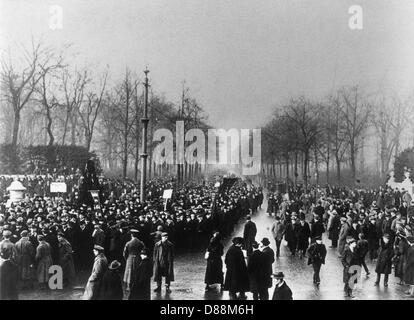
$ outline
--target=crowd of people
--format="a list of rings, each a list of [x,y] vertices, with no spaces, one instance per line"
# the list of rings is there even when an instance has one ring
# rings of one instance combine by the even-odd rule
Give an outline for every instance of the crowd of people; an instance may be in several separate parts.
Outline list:
[[[366,274],[371,274],[364,260],[368,258],[376,264],[376,286],[380,285],[381,275],[384,275],[384,286],[388,287],[388,279],[393,267],[395,276],[400,279],[399,285],[408,285],[407,295],[414,296],[414,239],[412,231],[414,227],[414,201],[407,190],[393,190],[387,187],[381,187],[377,190],[361,190],[345,188],[334,188],[330,187],[322,188],[312,187],[310,191],[306,193],[300,187],[287,189],[285,193],[275,191],[269,194],[268,201],[267,214],[275,216],[275,222],[271,230],[276,243],[277,257],[280,253],[280,245],[283,238],[286,242],[292,256],[296,255],[300,258],[307,256],[315,271],[313,282],[319,286],[320,282],[319,272],[321,265],[325,263],[326,251],[325,245],[320,242],[325,231],[331,243],[330,248],[336,249],[344,267],[343,278],[345,295],[353,298],[352,287],[350,280],[357,272],[355,266],[363,267]]]
[[[230,299],[246,299],[246,292],[252,292],[253,299],[268,300],[274,277],[277,282],[271,299],[292,299],[292,292],[285,281],[283,272],[273,272],[273,264],[281,253],[281,242],[285,240],[290,254],[299,259],[307,258],[314,271],[313,282],[317,287],[321,284],[320,271],[328,252],[322,240],[324,233],[330,241],[330,249],[336,250],[343,267],[344,292],[347,297],[353,297],[353,285],[349,280],[362,268],[369,275],[366,258],[375,263],[376,285],[380,285],[382,274],[384,286],[388,286],[388,279],[393,270],[401,285],[408,285],[406,295],[414,296],[414,238],[412,232],[414,225],[414,203],[409,192],[382,188],[375,190],[363,190],[329,187],[312,187],[306,192],[300,187],[290,187],[283,190],[268,186],[266,213],[274,218],[274,223],[267,228],[275,241],[275,253],[271,248],[271,243],[267,237],[256,242],[257,228],[251,217],[262,205],[264,196],[261,188],[239,180],[229,188],[221,191],[213,180],[200,183],[187,183],[178,187],[172,178],[155,179],[148,182],[146,202],[139,201],[139,186],[133,182],[99,177],[102,198],[93,205],[82,204],[79,184],[82,175],[78,172],[62,176],[56,174],[20,176],[19,180],[26,187],[24,198],[16,203],[9,203],[6,188],[15,178],[7,176],[0,177],[0,267],[1,299],[17,299],[20,290],[47,290],[50,285],[50,266],[61,266],[64,287],[74,287],[79,272],[90,273],[83,295],[83,299],[151,299],[151,280],[156,283],[155,292],[160,293],[164,282],[166,295],[171,292],[170,285],[174,278],[174,257],[177,252],[205,252],[206,268],[204,279],[206,293],[218,284],[221,291],[228,290]],[[234,228],[242,217],[246,220],[242,237],[234,237],[230,247],[226,252],[222,241],[234,233]],[[50,183],[57,181],[66,182],[67,192],[63,194],[50,193]],[[174,189],[172,199],[164,199],[162,192],[167,189]],[[223,273],[223,259],[226,269]]]
[[[80,202],[79,180],[82,176],[79,172],[60,177],[56,174],[20,176],[19,180],[26,187],[24,199],[7,207],[8,196],[6,189],[16,177],[0,176],[0,231],[1,235],[0,250],[2,260],[16,264],[18,288],[23,289],[47,289],[50,276],[49,267],[58,264],[62,269],[64,287],[70,287],[76,284],[76,275],[81,271],[92,272],[85,289],[84,299],[112,299],[117,291],[117,297],[123,297],[125,291],[129,299],[148,299],[151,276],[158,285],[154,291],[161,292],[161,279],[165,277],[166,293],[170,292],[170,282],[174,280],[173,260],[176,251],[195,252],[206,249],[213,234],[219,234],[223,238],[232,234],[234,227],[241,217],[257,209],[263,200],[263,194],[261,190],[240,181],[224,192],[219,193],[214,181],[199,183],[190,183],[177,187],[171,179],[156,179],[149,182],[147,188],[147,200],[142,204],[139,199],[139,186],[131,182],[99,177],[102,195],[102,202],[87,206]],[[67,192],[63,194],[50,193],[50,184],[55,181],[66,182]],[[161,197],[165,189],[174,189],[173,198],[166,200]],[[121,280],[121,286],[114,286],[120,290],[112,290],[114,280],[118,284],[118,276]]]

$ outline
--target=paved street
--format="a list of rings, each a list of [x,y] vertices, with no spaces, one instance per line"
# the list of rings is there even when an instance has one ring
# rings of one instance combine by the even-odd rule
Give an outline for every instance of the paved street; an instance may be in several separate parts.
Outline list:
[[[330,242],[324,234],[324,242],[328,249],[326,264],[322,266],[320,287],[316,288],[312,282],[312,267],[307,265],[307,259],[300,259],[296,257],[291,257],[284,242],[282,243],[281,256],[274,264],[274,271],[283,271],[286,277],[286,281],[292,290],[294,299],[319,300],[332,299],[336,300],[346,299],[343,294],[342,271],[342,266],[334,249],[329,249]],[[171,284],[172,293],[166,297],[164,290],[161,294],[153,294],[152,299],[193,300],[207,299],[211,300],[228,299],[228,292],[221,293],[215,290],[205,293],[204,277],[205,267],[204,252],[199,253],[183,254],[176,256],[175,273],[176,281]],[[362,280],[357,286],[354,299],[366,300],[391,299],[411,299],[404,295],[405,286],[397,285],[398,280],[391,274],[388,288],[384,288],[382,281],[379,287],[374,287],[375,277],[374,264],[368,264],[372,274],[367,278],[362,270]],[[80,273],[79,278],[80,286],[72,290],[65,290],[34,292],[24,292],[20,294],[20,299],[80,299],[83,292],[82,287],[89,275]],[[270,229],[273,219],[266,214],[263,208],[251,218],[257,224],[258,234],[256,240],[260,241],[263,237],[267,237],[271,240],[273,249],[275,250],[275,244],[271,236]],[[241,221],[235,230],[235,235],[242,235],[244,221]],[[230,244],[230,239],[226,239],[226,250]],[[273,294],[273,287],[269,292]],[[251,293],[247,297],[251,300]]]

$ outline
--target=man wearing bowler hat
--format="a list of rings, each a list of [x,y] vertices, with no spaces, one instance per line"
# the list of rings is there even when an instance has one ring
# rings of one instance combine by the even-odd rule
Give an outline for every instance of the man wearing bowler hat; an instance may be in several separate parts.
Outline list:
[[[274,251],[270,247],[270,243],[269,239],[265,237],[261,241],[261,250],[263,254],[263,268],[264,272],[263,277],[264,275],[265,288],[262,292],[262,296],[261,300],[268,300],[269,298],[268,288],[272,288],[272,275],[273,271],[272,266],[275,260],[275,255]]]
[[[149,257],[149,253],[147,249],[143,249],[140,253],[141,260],[138,266],[128,299],[131,300],[151,300],[151,278],[153,274],[153,265],[151,260]]]
[[[100,299],[105,300],[123,300],[123,291],[122,282],[119,271],[121,263],[116,260],[112,261],[104,275],[102,281]]]
[[[275,274],[273,274],[273,276],[276,280],[276,284],[273,295],[272,300],[293,300],[292,293],[291,289],[289,287],[284,280],[284,276],[283,272],[278,272]]]

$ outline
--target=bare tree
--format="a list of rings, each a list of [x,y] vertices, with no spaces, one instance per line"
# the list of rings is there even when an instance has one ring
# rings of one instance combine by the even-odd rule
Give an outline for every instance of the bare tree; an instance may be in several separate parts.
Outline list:
[[[13,149],[17,146],[21,113],[23,109],[31,99],[37,85],[44,75],[53,70],[62,67],[63,58],[62,54],[58,54],[53,50],[43,46],[40,41],[36,45],[32,39],[31,50],[22,49],[23,56],[22,61],[23,68],[20,72],[16,69],[15,64],[12,60],[10,54],[7,60],[3,56],[1,63],[1,80],[2,84],[5,89],[5,95],[7,99],[12,105],[14,113],[12,140]]]
[[[82,127],[84,131],[85,141],[85,146],[89,152],[90,149],[95,127],[96,122],[98,115],[102,108],[103,102],[103,98],[106,90],[106,86],[107,82],[108,72],[106,71],[103,75],[100,80],[99,90],[97,93],[93,92],[88,92],[86,95],[86,100],[78,111],[81,121]]]
[[[349,149],[349,157],[350,161],[352,178],[354,184],[356,177],[356,156],[358,151],[362,145],[362,138],[368,126],[367,124],[371,113],[371,107],[364,99],[357,85],[350,88],[341,90],[341,95],[343,103],[341,110],[343,120],[346,134],[345,136]]]

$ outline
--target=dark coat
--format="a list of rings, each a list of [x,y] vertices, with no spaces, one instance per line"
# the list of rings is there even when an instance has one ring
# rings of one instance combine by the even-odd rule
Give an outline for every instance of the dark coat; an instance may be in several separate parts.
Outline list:
[[[325,231],[325,229],[323,224],[320,219],[319,221],[315,221],[311,226],[310,235],[311,238],[322,236],[322,235]]]
[[[101,287],[101,292],[100,299],[103,300],[122,300],[123,298],[123,290],[121,277],[118,271],[116,270],[110,270],[108,269],[104,275],[102,280]]]
[[[329,234],[328,237],[331,240],[337,240],[339,236],[339,234],[341,227],[340,219],[338,215],[337,214],[335,215],[329,219],[330,223],[327,224],[329,224],[328,229]]]
[[[280,287],[277,286],[275,287],[273,295],[272,300],[293,300],[292,293],[291,289],[290,289],[286,283],[285,281]]]
[[[390,240],[386,245],[381,239],[381,244],[378,255],[378,258],[375,271],[376,273],[385,274],[389,274],[391,273],[392,265],[392,258],[394,254],[393,246]]]
[[[356,265],[360,266],[361,262],[360,258],[356,249],[355,248],[353,252],[349,247],[346,247],[342,256],[341,261],[343,265],[344,268],[343,273],[343,282],[347,284],[350,278],[353,274],[350,274],[349,271],[350,267]]]
[[[255,240],[255,238],[257,233],[257,229],[255,223],[251,221],[247,221],[244,227],[243,237],[244,239],[244,247],[247,252],[250,253],[252,252],[252,244]]]
[[[16,264],[10,260],[4,260],[0,262],[0,300],[18,300],[17,282],[18,284],[18,268]]]
[[[407,251],[407,257],[404,274],[404,282],[408,285],[414,285],[414,246],[410,246]]]
[[[315,264],[324,264],[327,253],[326,246],[323,244],[312,243],[308,250],[308,265]]]
[[[224,250],[223,246],[218,238],[212,238],[206,252],[210,253],[207,260],[207,266],[204,280],[205,284],[213,284],[217,283],[222,284],[223,282],[223,265],[222,260],[223,250]]]
[[[261,292],[263,288],[267,288],[267,280],[265,276],[266,270],[264,262],[266,258],[263,253],[259,250],[254,250],[252,254],[249,259],[247,269],[249,277],[250,291],[254,293],[257,292]]]
[[[151,278],[153,274],[153,266],[152,261],[148,258],[143,259],[138,266],[135,277],[132,284],[130,294],[128,298],[130,300],[150,300],[151,296]]]
[[[301,250],[306,251],[309,245],[309,238],[311,235],[311,230],[309,225],[306,221],[304,224],[304,225],[299,224],[298,227],[298,250]]]
[[[160,281],[163,276],[166,277],[166,281],[174,281],[174,270],[173,266],[174,258],[174,245],[167,240],[166,242],[159,241],[155,244],[154,249],[153,255],[154,267],[154,281],[156,282]]]
[[[224,290],[232,292],[245,292],[249,290],[249,279],[245,259],[241,248],[234,245],[232,245],[228,250],[225,257],[225,262],[227,269],[224,286]]]
[[[273,250],[269,247],[265,247],[262,251],[263,257],[263,262],[264,266],[263,267],[264,271],[263,277],[264,275],[265,286],[266,284],[267,288],[271,288],[272,286],[272,275],[273,271],[272,266],[275,260],[275,255]]]

